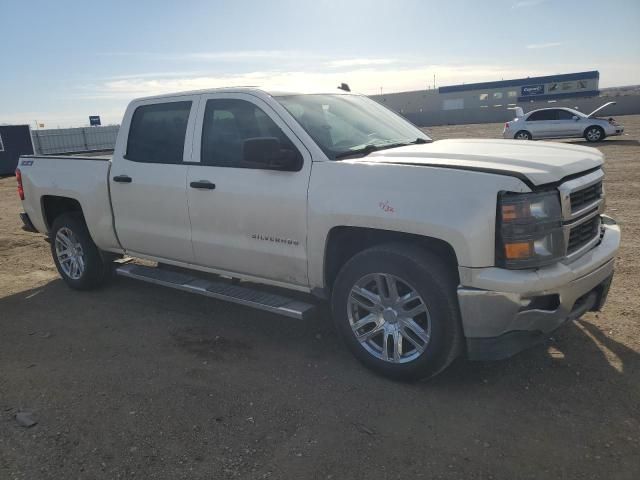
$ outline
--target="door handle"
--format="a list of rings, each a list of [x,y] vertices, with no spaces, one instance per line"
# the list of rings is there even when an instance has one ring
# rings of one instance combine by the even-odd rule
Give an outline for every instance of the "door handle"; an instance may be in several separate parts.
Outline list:
[[[127,175],[118,175],[113,177],[113,181],[115,182],[122,183],[130,183],[132,182],[132,178]]]
[[[191,188],[200,189],[207,189],[212,190],[216,188],[215,184],[209,181],[203,180],[199,180],[201,181],[196,181],[190,182],[190,186]]]

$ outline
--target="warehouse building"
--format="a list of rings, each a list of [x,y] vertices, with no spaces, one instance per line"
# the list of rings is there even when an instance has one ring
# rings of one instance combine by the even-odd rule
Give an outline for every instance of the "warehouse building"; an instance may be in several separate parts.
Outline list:
[[[421,125],[427,125],[453,123],[480,123],[506,120],[513,117],[512,107],[521,106],[527,110],[530,103],[553,103],[560,102],[564,104],[574,103],[578,99],[588,99],[600,96],[598,71],[583,72],[477,83],[446,86],[431,90],[413,91],[371,96],[376,100]]]
[[[496,105],[513,104],[520,102],[536,101],[595,96],[599,95],[599,71],[594,71],[551,76],[522,78],[518,79],[449,86],[439,88],[438,92],[443,98],[443,108],[447,109],[464,108],[465,99],[468,107],[492,107]]]

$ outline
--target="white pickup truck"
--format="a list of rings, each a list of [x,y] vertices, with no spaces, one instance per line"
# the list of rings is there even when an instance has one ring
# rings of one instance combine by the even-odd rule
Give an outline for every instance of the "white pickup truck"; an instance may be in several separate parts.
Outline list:
[[[298,318],[309,316],[317,299],[329,301],[337,329],[354,355],[373,370],[394,378],[413,379],[436,375],[461,354],[481,360],[505,358],[542,339],[565,322],[604,305],[611,280],[621,232],[613,220],[604,216],[603,155],[595,149],[564,144],[507,140],[431,140],[421,130],[369,98],[351,93],[298,94],[247,88],[229,88],[134,99],[126,111],[112,157],[21,156],[17,175],[25,228],[45,234],[50,241],[53,258],[62,278],[74,289],[92,289],[117,274]],[[150,260],[154,263],[128,261],[128,257]]]

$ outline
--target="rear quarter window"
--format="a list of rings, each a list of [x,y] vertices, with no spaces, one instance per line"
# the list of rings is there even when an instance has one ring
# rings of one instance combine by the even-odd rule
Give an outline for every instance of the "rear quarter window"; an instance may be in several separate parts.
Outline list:
[[[131,121],[125,158],[132,161],[148,163],[158,163],[169,164],[182,163],[187,125],[192,103],[191,101],[161,103],[137,107]]]

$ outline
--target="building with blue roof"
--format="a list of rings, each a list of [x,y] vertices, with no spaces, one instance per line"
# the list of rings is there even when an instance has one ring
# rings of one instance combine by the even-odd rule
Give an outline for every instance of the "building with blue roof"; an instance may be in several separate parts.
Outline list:
[[[403,115],[415,122],[423,125],[449,123],[467,123],[499,121],[513,117],[512,109],[520,105],[527,112],[535,105],[538,109],[549,103],[558,103],[567,106],[575,107],[584,100],[596,98],[600,95],[599,84],[600,73],[596,70],[564,74],[445,86],[436,89],[402,92],[370,96],[372,98]]]

